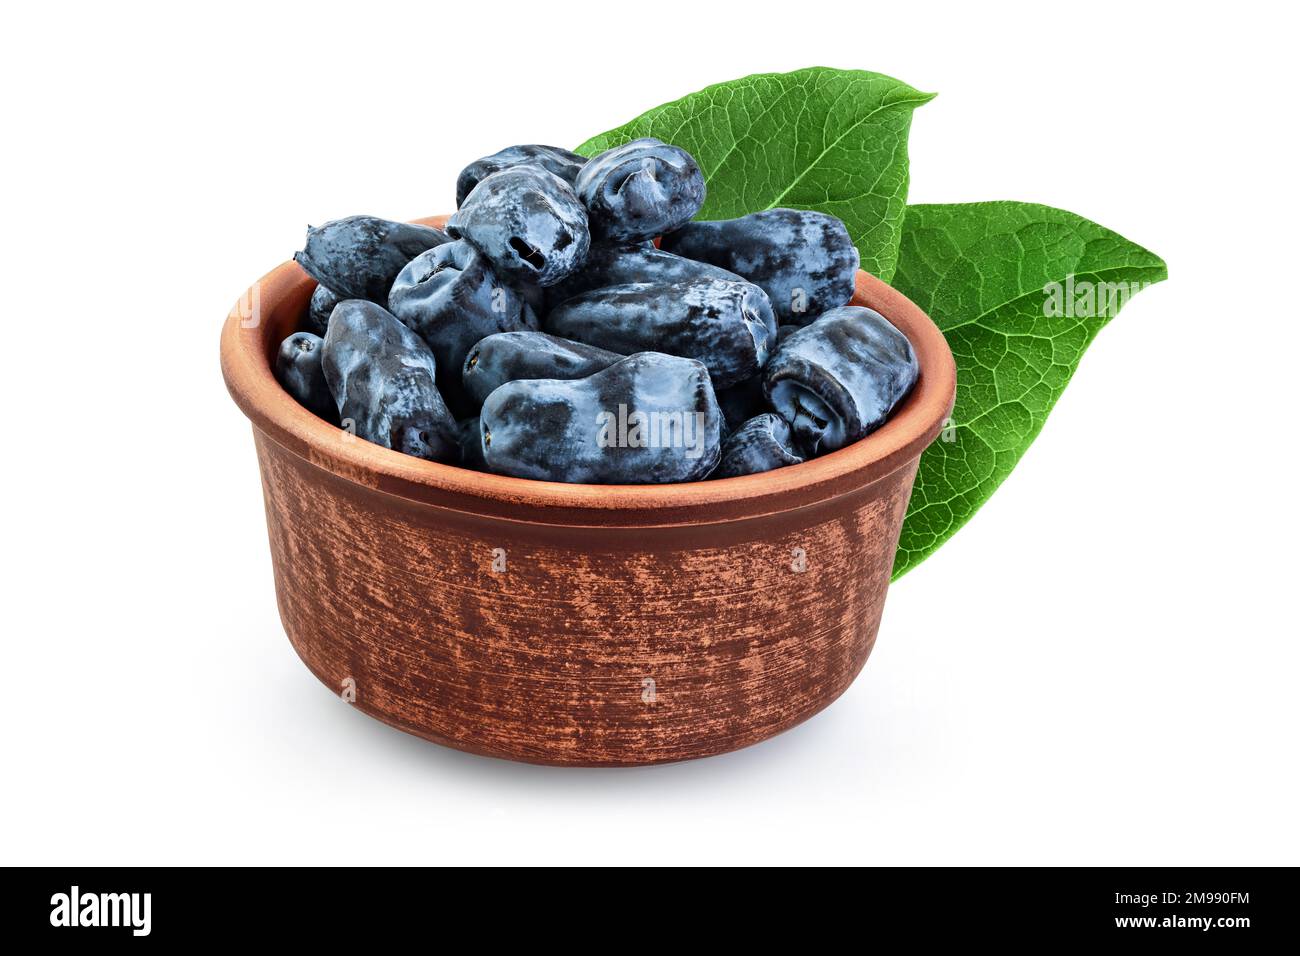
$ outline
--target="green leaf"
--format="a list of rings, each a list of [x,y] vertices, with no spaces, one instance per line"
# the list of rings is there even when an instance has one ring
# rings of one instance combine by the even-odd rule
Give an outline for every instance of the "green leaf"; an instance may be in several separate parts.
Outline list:
[[[1095,335],[1133,292],[1167,277],[1166,264],[1155,254],[1092,222],[1062,210],[1029,203],[989,202],[966,204],[909,206],[893,285],[924,309],[944,332],[957,361],[958,387],[951,427],[923,454],[895,562],[895,579],[933,552],[971,517],[1004,480],[1037,435]]]
[[[842,218],[860,251],[862,268],[888,281],[894,273],[908,186],[907,138],[913,109],[934,97],[881,74],[816,67],[785,74],[759,74],[712,86],[647,112],[622,126],[588,140],[576,151],[589,156],[640,137],[652,136],[689,151],[704,171],[709,192],[699,219],[727,219],[774,207],[816,209]]]

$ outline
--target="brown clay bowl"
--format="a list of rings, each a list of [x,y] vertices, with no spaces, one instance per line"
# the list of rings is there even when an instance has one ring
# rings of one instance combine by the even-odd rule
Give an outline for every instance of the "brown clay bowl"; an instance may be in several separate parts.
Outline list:
[[[556,765],[638,765],[709,756],[753,744],[804,721],[836,699],[860,672],[875,642],[901,525],[921,452],[938,434],[953,405],[956,367],[942,333],[915,304],[879,280],[860,271],[853,303],[877,309],[910,338],[920,361],[920,381],[883,428],[849,447],[799,465],[751,476],[679,485],[607,486],[549,483],[485,474],[412,458],[347,435],[299,406],[274,380],[271,362],[279,342],[300,324],[315,282],[289,261],[254,285],[225,322],[221,343],[222,370],[233,398],[252,423],[261,473],[280,616],[294,649],[319,680],[371,716],[437,743],[484,755]]]

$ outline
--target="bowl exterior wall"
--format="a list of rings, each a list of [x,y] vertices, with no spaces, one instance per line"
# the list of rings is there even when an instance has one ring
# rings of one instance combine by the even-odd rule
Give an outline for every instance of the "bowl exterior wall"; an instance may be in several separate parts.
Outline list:
[[[369,715],[438,743],[481,754],[537,763],[600,766],[675,761],[726,752],[758,742],[803,721],[841,695],[861,669],[875,641],[900,529],[918,463],[915,459],[861,489],[807,507],[739,520],[648,528],[588,527],[515,521],[412,501],[336,475],[283,447],[255,426],[280,615],[293,646],[317,678]]]

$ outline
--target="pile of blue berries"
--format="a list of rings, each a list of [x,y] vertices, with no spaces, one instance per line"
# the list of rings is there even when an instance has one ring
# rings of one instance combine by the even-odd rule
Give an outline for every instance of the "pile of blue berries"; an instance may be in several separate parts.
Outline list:
[[[725,221],[692,221],[706,199],[704,177],[692,156],[676,147],[647,137],[590,158],[547,145],[514,146],[468,165],[457,178],[457,209],[444,230],[357,215],[310,229],[296,260],[317,282],[304,328],[282,342],[275,363],[278,380],[305,408],[371,442],[429,460],[538,480],[615,484],[686,481],[737,476],[794,464],[855,442],[880,426],[918,378],[917,361],[909,341],[876,311],[849,305],[860,258],[842,221],[807,210],[772,209]]]

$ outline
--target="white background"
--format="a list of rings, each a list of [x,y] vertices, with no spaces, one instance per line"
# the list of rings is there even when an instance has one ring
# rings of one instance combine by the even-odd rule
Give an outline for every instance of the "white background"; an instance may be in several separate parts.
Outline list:
[[[1297,493],[1295,32],[1278,6],[1072,5],[769,3],[724,3],[396,4],[214,4],[200,9],[7,6],[3,26],[3,184],[5,499],[0,853],[5,863],[762,862],[1148,864],[1297,863]],[[277,618],[251,432],[219,379],[218,329],[236,295],[299,247],[305,224],[360,212],[403,219],[452,209],[454,177],[465,162],[514,142],[576,143],[712,81],[817,64],[877,70],[941,95],[914,115],[911,200],[1031,199],[1077,211],[1164,255],[1172,279],[1138,296],[1098,339],[1038,440],[991,502],[944,549],[892,588],[877,648],[861,678],[837,704],[802,727],[744,752],[685,765],[621,771],[543,769],[466,756],[408,737],[346,707],[297,661]]]

